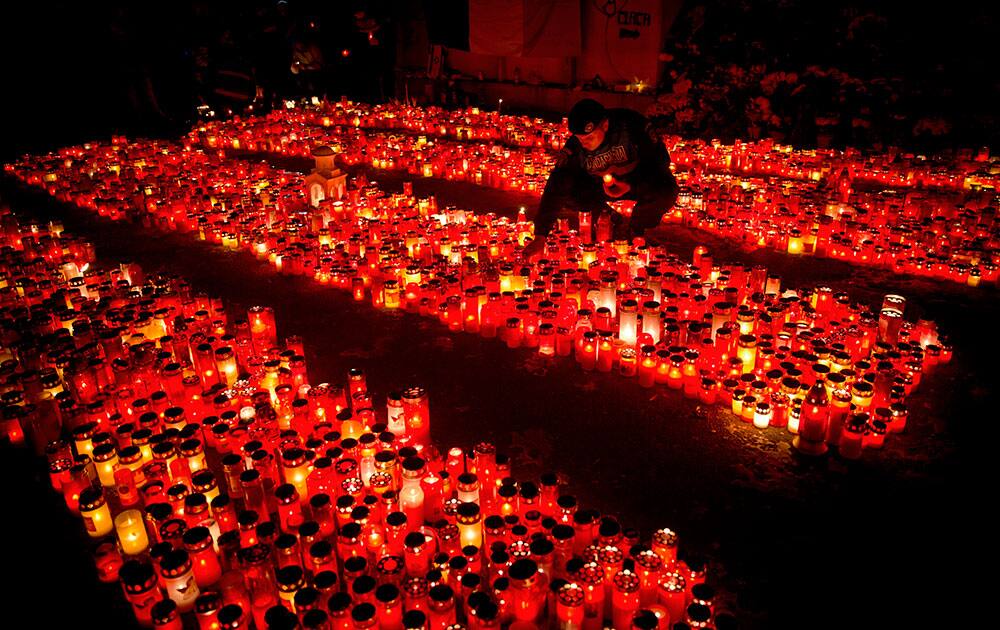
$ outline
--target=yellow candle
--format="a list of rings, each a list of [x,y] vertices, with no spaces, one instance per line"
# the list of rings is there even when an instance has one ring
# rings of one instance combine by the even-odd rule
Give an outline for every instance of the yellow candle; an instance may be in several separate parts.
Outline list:
[[[148,536],[143,521],[143,516],[141,512],[133,509],[124,511],[114,518],[114,526],[123,552],[127,555],[138,555],[146,551],[149,545]]]
[[[110,510],[102,491],[92,488],[87,488],[81,492],[79,502],[80,514],[83,519],[88,535],[93,538],[100,538],[111,533],[114,527]]]
[[[113,445],[109,444],[102,444],[93,450],[92,454],[97,470],[99,479],[103,487],[112,487],[116,485],[116,481],[114,477],[114,473],[119,463],[119,457]]]
[[[480,506],[476,503],[466,502],[459,505],[456,519],[459,527],[461,543],[463,547],[469,546],[482,547],[482,532]]]

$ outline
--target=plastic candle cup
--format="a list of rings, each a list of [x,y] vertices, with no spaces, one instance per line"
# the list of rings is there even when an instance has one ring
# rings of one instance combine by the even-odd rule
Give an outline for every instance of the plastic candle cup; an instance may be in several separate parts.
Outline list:
[[[585,615],[584,606],[585,592],[583,588],[577,584],[571,582],[562,585],[557,592],[556,613],[557,629],[562,630],[580,630],[583,626]]]
[[[228,387],[232,387],[236,381],[238,376],[238,370],[236,357],[232,348],[227,346],[219,348],[215,351],[215,366],[218,373],[220,382]]]
[[[638,332],[638,321],[637,316],[638,302],[633,299],[623,300],[619,316],[619,330],[618,337],[628,345],[633,346],[636,344]]]
[[[385,583],[377,587],[375,591],[375,602],[379,623],[379,627],[388,630],[398,630],[403,627],[403,602],[399,588],[392,583]]]
[[[308,499],[309,495],[307,480],[309,476],[309,466],[310,464],[305,451],[299,448],[292,448],[284,451],[281,458],[282,462],[282,472],[285,482],[294,486],[300,501],[304,501]]]
[[[739,336],[738,343],[737,356],[742,362],[742,369],[743,373],[748,373],[754,371],[757,351],[757,338],[753,335],[745,334]]]
[[[821,455],[827,451],[826,441],[829,419],[829,398],[822,381],[817,380],[806,395],[801,407],[798,429],[798,435],[793,440],[793,445],[798,451],[812,455]]]
[[[658,602],[667,608],[670,620],[681,620],[685,618],[685,608],[687,596],[686,589],[686,581],[680,573],[676,572],[669,572],[661,575],[659,583],[659,592]]]
[[[482,547],[482,541],[481,512],[479,505],[474,503],[467,502],[459,504],[456,516],[456,520],[459,526],[461,542],[463,547],[467,546]]]
[[[302,568],[297,565],[288,565],[278,569],[275,574],[279,597],[282,604],[292,612],[297,612],[295,608],[294,601],[295,594],[305,586],[305,575]]]
[[[430,441],[429,420],[429,407],[428,398],[425,388],[415,386],[405,389],[402,393],[402,399],[407,430],[407,435],[411,437],[415,444],[426,444]]]
[[[149,539],[145,528],[143,514],[138,509],[124,510],[114,518],[114,524],[122,551],[127,555],[134,556],[144,553],[149,546]]]
[[[606,590],[604,582],[605,577],[603,568],[596,562],[589,562],[581,565],[572,575],[575,582],[582,586],[584,593],[584,628],[599,628],[601,621],[604,617]]]
[[[841,433],[838,448],[838,452],[842,457],[850,459],[856,459],[861,458],[863,442],[863,437],[869,418],[868,414],[864,413],[859,413],[853,415],[845,424]]]
[[[111,533],[114,529],[114,524],[108,504],[104,495],[99,489],[88,487],[81,491],[79,497],[79,510],[88,534],[92,538],[101,538]]]
[[[508,573],[511,585],[510,594],[514,618],[521,622],[535,623],[540,617],[544,600],[542,594],[544,585],[539,581],[543,577],[539,574],[537,565],[532,559],[518,559],[510,567]]]
[[[598,343],[598,347],[596,365],[597,370],[603,372],[610,372],[613,368],[615,356],[615,350],[613,340],[613,334],[609,331],[602,331],[599,335],[600,339]]]
[[[769,403],[762,401],[756,403],[753,415],[753,424],[756,428],[761,429],[767,428],[769,426],[773,416],[773,409]]]
[[[640,579],[637,574],[627,569],[623,569],[614,576],[612,583],[612,616],[614,628],[628,628],[633,617],[640,607]]]
[[[119,456],[113,444],[101,444],[93,449],[92,456],[102,486],[107,487],[113,487],[116,485],[115,478],[115,470],[119,462]]]
[[[425,465],[424,460],[418,457],[411,457],[404,460],[402,476],[403,484],[399,494],[399,503],[401,511],[406,515],[406,520],[412,528],[419,527],[424,521],[424,503],[425,497],[421,482],[424,476]]]
[[[191,560],[187,551],[175,549],[160,560],[160,571],[168,597],[173,600],[180,612],[187,612],[193,609],[195,601],[200,593],[199,588],[195,579]]]
[[[148,627],[152,625],[152,606],[161,599],[158,577],[151,564],[146,561],[133,560],[126,560],[119,571],[119,578],[122,584],[126,599],[131,605],[136,619],[140,625]]]
[[[171,599],[161,599],[154,604],[151,609],[152,626],[160,630],[183,630],[183,623],[180,616],[177,604]]]
[[[879,449],[883,447],[888,429],[887,421],[891,421],[891,412],[886,408],[876,408],[874,414],[869,421],[863,436],[863,447],[868,448]]]
[[[658,579],[663,567],[662,558],[649,548],[634,556],[636,572],[640,580],[640,602],[642,606],[647,606],[655,602],[657,598]]]
[[[662,528],[654,533],[651,543],[652,551],[658,555],[662,562],[662,566],[669,569],[676,563],[677,557],[677,548],[678,538],[676,533],[668,528]]]
[[[580,364],[581,368],[587,371],[591,371],[595,369],[597,361],[598,343],[598,334],[594,331],[585,331],[582,336],[582,339],[577,346],[577,359]]]
[[[218,583],[222,576],[222,569],[218,554],[214,548],[212,535],[207,527],[197,526],[186,531],[182,537],[185,548],[190,555],[195,578],[199,586],[206,587]]]

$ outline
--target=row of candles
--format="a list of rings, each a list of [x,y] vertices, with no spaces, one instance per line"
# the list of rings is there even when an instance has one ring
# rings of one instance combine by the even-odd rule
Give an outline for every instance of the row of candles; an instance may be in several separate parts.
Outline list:
[[[832,445],[842,457],[859,458],[865,449],[881,449],[888,434],[904,430],[908,416],[906,400],[929,369],[950,359],[951,349],[930,320],[906,321],[904,297],[888,296],[879,308],[851,303],[849,296],[824,287],[790,290],[762,267],[717,264],[704,248],[698,248],[690,264],[645,243],[611,242],[608,222],[597,221],[598,242],[592,242],[584,213],[580,231],[561,223],[547,241],[543,258],[533,264],[520,259],[520,246],[532,231],[528,222],[437,207],[433,199],[415,199],[407,186],[402,194],[389,195],[360,180],[344,200],[309,207],[295,177],[262,164],[251,164],[160,142],[121,143],[68,150],[64,155],[18,167],[14,173],[62,198],[116,219],[137,211],[159,227],[191,233],[206,241],[251,252],[288,275],[306,275],[382,309],[403,310],[438,319],[451,330],[499,339],[511,348],[528,348],[547,356],[573,357],[584,370],[613,371],[646,387],[664,385],[707,404],[723,404],[744,421],[760,428],[774,427],[795,434],[794,445],[803,453],[822,454]]]
[[[997,246],[1000,228],[995,209],[995,180],[952,186],[928,176],[919,179],[920,186],[903,185],[915,177],[892,172],[877,186],[865,185],[877,180],[857,155],[797,152],[767,144],[686,142],[678,138],[665,138],[682,190],[676,209],[666,217],[754,247],[765,247],[797,255],[814,255],[968,284],[995,283],[1000,273]],[[316,110],[283,110],[267,116],[211,123],[193,130],[187,141],[212,149],[263,151],[283,155],[307,156],[317,143],[337,146],[344,164],[405,171],[416,176],[439,177],[539,195],[555,162],[550,149],[567,137],[560,126],[520,117],[497,121],[495,113],[464,110],[444,116],[447,110],[356,105]],[[981,162],[957,162],[946,181],[968,182],[968,163],[982,168]],[[534,144],[502,143],[501,138],[536,137]],[[812,154],[813,162],[804,161],[803,153]]]
[[[772,176],[786,179],[823,181],[832,176],[846,176],[854,181],[900,188],[912,187],[966,189],[985,187],[996,189],[1000,179],[987,147],[977,151],[963,150],[950,155],[927,156],[901,153],[895,150],[863,153],[854,149],[798,149],[766,139],[748,142],[738,140],[730,145],[716,141],[688,140],[669,134],[663,140],[677,163],[686,167],[697,164],[712,172]],[[296,117],[327,127],[340,126],[377,130],[398,130],[440,138],[474,141],[493,141],[507,146],[559,149],[569,135],[566,118],[557,123],[522,115],[503,114],[474,107],[449,109],[434,106],[418,107],[402,103],[368,104],[342,100],[334,102],[315,102],[315,107],[291,108],[277,113],[271,120],[285,120]]]
[[[719,610],[702,561],[678,557],[677,534],[665,528],[645,542],[615,517],[582,507],[551,472],[534,481],[514,478],[510,460],[488,443],[439,451],[431,437],[428,393],[418,386],[391,393],[377,405],[362,370],[349,369],[344,382],[310,385],[301,338],[279,340],[274,313],[269,307],[253,307],[233,318],[219,300],[200,295],[177,276],[146,276],[136,264],[101,267],[88,244],[65,234],[59,224],[35,225],[3,210],[0,264],[3,437],[47,455],[52,489],[62,495],[92,544],[100,580],[119,584],[140,625],[170,630],[196,626],[201,629],[420,630],[508,628],[561,628],[566,629],[733,628],[734,617]],[[100,625],[100,608],[85,623]]]

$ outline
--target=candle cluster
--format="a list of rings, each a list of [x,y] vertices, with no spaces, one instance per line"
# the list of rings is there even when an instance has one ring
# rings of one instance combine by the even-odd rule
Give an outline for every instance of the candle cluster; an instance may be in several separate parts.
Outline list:
[[[733,618],[718,611],[702,562],[678,557],[677,534],[662,528],[646,543],[612,516],[581,507],[552,473],[533,481],[514,478],[510,460],[488,443],[440,451],[431,440],[429,395],[420,386],[403,389],[376,406],[362,370],[349,370],[343,383],[310,384],[300,338],[279,339],[272,309],[256,306],[233,318],[218,300],[200,295],[177,276],[146,276],[136,264],[102,267],[88,244],[65,234],[59,224],[33,225],[3,211],[0,268],[4,437],[13,443],[30,445],[48,458],[51,481],[94,544],[100,579],[119,583],[141,626],[169,629],[307,629],[614,628],[725,627]]]
[[[796,255],[811,255],[888,268],[898,272],[950,280],[974,286],[1000,278],[1000,226],[995,209],[995,193],[1000,179],[982,155],[944,160],[892,154],[862,155],[856,151],[796,150],[768,141],[723,145],[664,136],[682,190],[677,209],[667,217],[754,247],[766,247]],[[343,163],[404,171],[419,176],[468,181],[491,187],[540,194],[555,160],[551,152],[568,136],[564,125],[476,110],[453,111],[389,105],[337,104],[315,109],[278,111],[268,116],[209,123],[189,133],[189,142],[211,149],[263,151],[279,154],[306,156],[315,144],[338,146]]]
[[[399,103],[367,104],[342,101],[333,105],[327,104],[312,114],[311,121],[325,127],[338,126],[348,126],[372,129],[400,130],[435,137],[474,141],[492,141],[515,147],[550,147],[558,150],[569,131],[565,123],[552,123],[539,118],[520,115],[503,115],[474,107],[461,109],[446,109],[434,106],[414,107]]]
[[[834,445],[841,457],[860,458],[863,447],[879,449],[888,434],[904,430],[907,418],[906,398],[919,385],[924,371],[950,358],[951,349],[930,320],[906,321],[904,297],[888,295],[880,307],[852,303],[848,295],[822,287],[791,290],[764,268],[717,264],[703,247],[697,249],[690,264],[644,242],[609,241],[611,224],[599,219],[594,243],[583,213],[580,231],[563,224],[547,240],[544,257],[533,264],[520,259],[520,245],[532,233],[529,222],[453,209],[438,210],[433,199],[416,199],[409,190],[391,196],[360,179],[343,200],[325,200],[313,209],[294,174],[164,142],[120,142],[67,149],[54,156],[30,159],[15,166],[13,172],[29,183],[45,187],[52,195],[117,219],[136,212],[157,226],[194,234],[206,241],[249,251],[289,275],[306,275],[379,308],[406,311],[436,318],[451,330],[499,339],[511,348],[528,348],[546,356],[573,357],[583,369],[617,373],[646,387],[664,385],[707,404],[720,404],[758,428],[775,427],[795,434],[794,445],[803,453],[817,454]]]

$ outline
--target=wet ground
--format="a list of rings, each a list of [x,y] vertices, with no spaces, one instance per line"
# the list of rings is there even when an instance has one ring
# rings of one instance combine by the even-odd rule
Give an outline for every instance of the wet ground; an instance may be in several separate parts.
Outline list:
[[[133,260],[148,270],[181,273],[196,288],[222,297],[234,311],[258,304],[274,306],[280,335],[303,335],[312,381],[342,380],[348,367],[362,367],[376,396],[406,385],[421,384],[430,390],[432,436],[442,446],[467,445],[488,438],[513,457],[514,476],[529,476],[548,468],[559,471],[581,502],[618,515],[645,534],[665,525],[678,531],[686,552],[709,558],[713,581],[729,593],[742,627],[916,627],[978,616],[983,605],[971,597],[988,578],[975,577],[972,568],[991,566],[992,530],[986,517],[988,477],[979,464],[999,416],[991,398],[1000,359],[1000,305],[995,287],[973,289],[950,283],[905,278],[841,263],[765,252],[740,252],[718,238],[678,226],[661,227],[654,236],[685,257],[698,243],[707,245],[719,261],[762,262],[789,285],[823,283],[876,303],[887,291],[908,296],[909,306],[934,319],[955,343],[955,361],[930,373],[914,398],[906,434],[891,436],[887,448],[853,463],[833,457],[807,459],[793,452],[784,430],[757,430],[716,407],[704,407],[667,388],[648,390],[618,376],[583,372],[570,360],[543,358],[529,350],[510,351],[498,341],[448,332],[435,322],[415,315],[380,312],[306,279],[284,277],[248,254],[227,252],[175,234],[150,234],[144,226],[104,221],[3,180],[0,197],[21,211],[62,218],[67,230],[93,240],[103,261]],[[84,596],[102,597],[72,535],[53,541],[43,537],[74,531],[57,502],[26,497],[32,513],[55,529],[54,533],[20,532],[51,563],[65,554],[71,559],[62,577]],[[524,204],[531,212],[538,199],[465,184],[416,179],[415,193],[438,195],[439,203],[512,213]],[[400,188],[403,177],[376,172],[370,175],[388,190]],[[283,161],[283,167],[307,168],[305,162]]]

